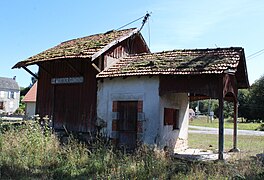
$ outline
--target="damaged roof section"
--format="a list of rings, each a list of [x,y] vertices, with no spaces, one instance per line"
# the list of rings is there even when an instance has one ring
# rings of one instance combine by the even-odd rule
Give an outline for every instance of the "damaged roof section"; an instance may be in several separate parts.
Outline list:
[[[246,87],[248,83],[245,60],[243,48],[237,47],[232,47],[230,48],[200,49],[180,50],[167,51],[155,53],[148,53],[133,55],[128,56],[123,58],[113,66],[103,71],[96,76],[99,78],[112,77],[138,76],[145,75],[158,75],[197,74],[220,74],[226,72],[234,72],[241,71],[242,74],[240,76],[246,75],[245,77],[240,77],[244,79]],[[240,70],[237,70],[239,66]]]
[[[60,44],[54,47],[42,52],[23,61],[18,62],[13,68],[18,68],[29,65],[36,64],[39,62],[47,61],[52,60],[70,58],[92,58],[93,55],[101,50],[111,43],[113,43],[110,45],[114,45],[124,39],[124,37],[128,37],[138,32],[139,31],[135,28],[130,28],[132,29],[128,29],[117,31],[113,30],[105,33],[97,34],[88,36],[67,41],[63,42]]]

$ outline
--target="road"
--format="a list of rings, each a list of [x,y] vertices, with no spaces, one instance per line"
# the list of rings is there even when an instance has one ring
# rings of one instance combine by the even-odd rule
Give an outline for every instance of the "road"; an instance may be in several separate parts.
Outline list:
[[[187,132],[192,133],[209,134],[218,134],[218,128],[214,128],[198,126],[191,126],[191,125],[188,127],[192,129]],[[245,135],[260,136],[264,136],[264,131],[260,131],[246,130],[238,130],[238,135]],[[224,134],[229,135],[233,135],[233,129],[224,129]]]

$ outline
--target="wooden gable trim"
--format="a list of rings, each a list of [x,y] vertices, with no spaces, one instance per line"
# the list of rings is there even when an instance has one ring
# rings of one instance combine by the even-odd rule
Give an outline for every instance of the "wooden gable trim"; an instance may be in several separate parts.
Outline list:
[[[123,41],[135,34],[139,33],[138,29],[134,29],[136,30],[131,31],[129,34],[118,39],[116,39],[107,45],[99,51],[92,55],[92,57],[91,61],[93,61],[101,55],[110,49],[110,48]]]

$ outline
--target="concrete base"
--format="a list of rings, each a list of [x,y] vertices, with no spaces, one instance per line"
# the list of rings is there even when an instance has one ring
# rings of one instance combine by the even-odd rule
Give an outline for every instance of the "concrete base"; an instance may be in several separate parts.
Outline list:
[[[214,151],[209,150],[193,149],[186,149],[186,150],[174,154],[174,157],[187,160],[193,161],[200,160],[198,161],[203,161],[218,160],[218,154],[213,152]],[[230,157],[230,155],[226,153],[224,153],[224,159],[226,159]]]
[[[228,151],[230,152],[240,152],[240,149],[238,148],[234,148],[230,150]]]

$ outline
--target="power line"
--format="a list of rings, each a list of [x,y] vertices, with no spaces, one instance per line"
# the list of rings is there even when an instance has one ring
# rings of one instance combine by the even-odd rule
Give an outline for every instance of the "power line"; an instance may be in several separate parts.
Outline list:
[[[137,18],[137,19],[130,22],[118,28],[117,30],[119,30],[137,21],[145,17],[145,14],[144,16]]]
[[[137,21],[143,18],[142,24],[139,30],[140,31],[141,31],[143,27],[149,18],[151,13],[148,13],[147,11],[146,15],[140,17],[122,26],[117,29],[118,30],[119,30]]]
[[[263,54],[264,53],[264,49],[262,49],[246,57],[248,60],[252,59]]]

